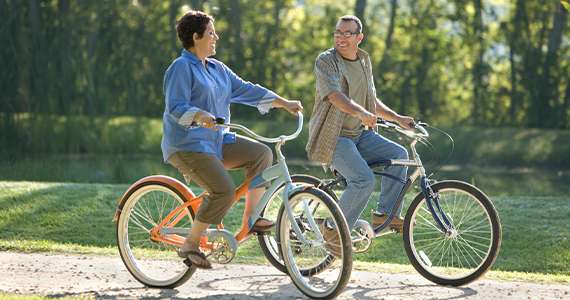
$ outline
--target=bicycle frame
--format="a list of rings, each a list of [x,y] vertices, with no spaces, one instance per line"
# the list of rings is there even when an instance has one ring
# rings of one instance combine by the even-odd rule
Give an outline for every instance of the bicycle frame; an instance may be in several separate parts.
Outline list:
[[[286,141],[297,137],[302,128],[303,120],[303,114],[299,111],[299,128],[292,136],[282,136],[272,139],[259,136],[250,130],[240,125],[232,124],[217,124],[221,126],[240,129],[257,140],[276,143],[277,163],[244,182],[236,191],[236,196],[232,204],[233,205],[249,191],[268,181],[274,180],[270,186],[265,191],[260,201],[248,219],[247,223],[235,237],[223,228],[223,224],[218,225],[218,229],[208,229],[205,234],[206,238],[201,241],[201,249],[211,249],[212,243],[207,243],[207,236],[221,236],[228,242],[230,252],[235,253],[239,244],[244,242],[252,236],[246,237],[250,230],[273,194],[284,184],[284,203],[286,211],[293,220],[293,215],[287,197],[292,193],[310,186],[293,186],[285,159],[281,151],[281,147]],[[151,176],[152,179],[143,179],[137,182],[133,187],[143,182],[153,180],[167,183],[177,188],[189,200],[169,213],[151,232],[150,239],[156,242],[160,242],[179,247],[186,238],[182,235],[187,235],[191,229],[187,227],[175,227],[188,212],[186,208],[191,207],[193,211],[197,210],[206,192],[196,196],[184,185],[175,179],[165,176]],[[308,244],[297,224],[293,223],[292,226],[302,243]],[[116,221],[131,187],[120,202],[114,221]],[[312,215],[308,214],[314,230],[318,232],[316,223],[312,219]]]
[[[387,220],[380,226],[374,229],[375,238],[381,235],[384,235],[380,233],[385,230],[392,221],[403,202],[404,197],[412,183],[419,177],[421,178],[421,188],[433,218],[438,225],[440,230],[448,236],[455,234],[456,230],[447,217],[439,203],[439,196],[432,192],[429,181],[419,155],[416,150],[415,146],[421,138],[429,137],[428,133],[422,126],[423,123],[415,126],[420,129],[423,133],[415,133],[405,130],[398,126],[387,122],[383,120],[378,120],[377,126],[389,131],[393,129],[413,139],[410,145],[412,156],[412,160],[401,159],[381,160],[370,163],[369,168],[392,166],[400,166],[417,167],[407,180],[385,173],[377,172],[373,172],[373,174],[394,180],[404,185],[403,186],[394,207]],[[332,188],[340,182],[345,181],[344,177],[336,179],[324,186],[324,188]],[[391,231],[384,233],[391,233]]]

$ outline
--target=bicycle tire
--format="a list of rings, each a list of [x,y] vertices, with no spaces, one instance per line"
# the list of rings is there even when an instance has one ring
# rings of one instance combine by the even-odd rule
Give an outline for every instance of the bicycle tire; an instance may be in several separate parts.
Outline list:
[[[443,285],[460,286],[468,284],[480,278],[491,268],[499,252],[501,241],[501,227],[499,217],[490,199],[481,191],[468,183],[457,181],[443,181],[430,186],[434,193],[440,195],[440,204],[445,214],[457,231],[457,235],[448,237],[440,231],[430,212],[423,193],[416,196],[409,208],[405,218],[403,234],[404,245],[407,256],[414,267],[423,277],[435,283]],[[411,226],[415,220],[417,227]]]
[[[151,240],[149,233],[154,228],[172,211],[188,200],[172,186],[162,182],[145,182],[134,188],[127,198],[118,218],[117,227],[117,239],[120,256],[128,270],[136,280],[148,287],[169,289],[178,287],[188,281],[195,271],[195,267],[188,268],[174,252],[178,249],[172,245]],[[189,207],[180,214],[182,218],[178,225],[190,227],[194,218],[194,211]]]
[[[287,273],[287,269],[279,255],[279,252],[275,230],[271,234],[258,236],[258,242],[263,253],[267,259],[275,268],[284,273]],[[261,214],[261,216],[271,220],[276,220],[282,203],[283,203],[283,192],[285,185],[284,183],[282,186],[277,189],[275,193],[273,193]],[[321,184],[321,180],[313,176],[301,174],[302,175],[291,175],[291,180],[294,185],[309,185],[317,187]],[[329,189],[322,189],[338,203],[338,197]]]
[[[323,191],[312,186],[303,190],[297,191],[290,195],[289,202],[295,220],[290,220],[284,206],[280,208],[278,219],[278,228],[280,247],[287,273],[302,293],[314,299],[328,299],[335,298],[343,292],[350,278],[352,267],[352,247],[350,233],[345,219],[337,203]],[[338,259],[328,252],[325,246],[326,241],[316,233],[308,218],[304,217],[307,211],[311,213],[319,232],[325,220],[330,219],[336,225],[338,236],[333,244],[339,247],[341,255]],[[302,230],[303,237],[311,244],[307,245],[300,242],[291,226],[292,222],[296,222]],[[307,205],[306,210],[302,208]]]

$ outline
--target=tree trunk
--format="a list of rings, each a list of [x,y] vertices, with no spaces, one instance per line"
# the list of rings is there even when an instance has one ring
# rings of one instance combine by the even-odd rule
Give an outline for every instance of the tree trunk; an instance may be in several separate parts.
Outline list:
[[[561,108],[559,111],[559,116],[557,119],[559,123],[557,127],[562,128],[566,128],[566,129],[570,128],[570,119],[568,119],[568,116],[570,116],[570,111],[569,113],[570,107],[570,78],[567,78],[567,83],[564,100]]]
[[[396,11],[398,6],[397,0],[391,0],[391,6],[390,21],[385,42],[385,47],[383,55],[377,71],[379,75],[378,77],[382,80],[383,84],[387,81],[384,77],[385,70],[389,63],[391,58],[389,53],[392,46],[392,36],[394,32],[395,22]]]
[[[521,19],[521,15],[523,14],[524,6],[524,0],[517,0],[515,14],[513,22],[514,32],[511,34],[510,43],[509,59],[511,67],[511,72],[510,113],[510,124],[514,126],[517,122],[517,116],[520,103],[519,97],[517,91],[517,80],[516,76],[517,72],[517,69],[514,57],[517,53],[517,41],[520,37]]]
[[[483,97],[483,93],[485,88],[483,83],[484,69],[484,61],[483,56],[485,51],[483,35],[484,27],[482,15],[483,5],[482,0],[474,0],[475,12],[473,26],[473,35],[476,41],[475,45],[478,49],[473,71],[473,100],[472,115],[474,124],[479,124],[483,121],[481,115],[482,104],[481,103]]]
[[[556,127],[556,120],[554,116],[558,107],[557,101],[558,95],[557,88],[560,81],[559,76],[553,76],[551,70],[553,68],[557,67],[558,53],[562,34],[564,26],[565,10],[562,5],[558,3],[556,12],[554,17],[552,29],[550,31],[548,41],[548,48],[545,62],[543,68],[543,84],[541,87],[542,105],[539,107],[542,108],[541,121],[546,122],[548,127]]]
[[[354,11],[355,9],[355,16],[359,18],[362,24],[362,29],[361,29],[363,33],[368,31],[365,25],[364,15],[366,4],[366,0],[356,0],[355,6]],[[361,48],[365,43],[367,39],[363,39],[360,45]]]
[[[282,0],[275,0],[274,15],[274,23],[272,27],[273,34],[271,34],[272,38],[272,45],[270,51],[278,51],[280,46],[280,39],[278,38],[279,34],[280,20],[279,15],[282,5]],[[276,89],[278,84],[277,79],[277,75],[279,72],[278,68],[281,64],[276,61],[271,64],[271,89],[274,90]]]
[[[25,145],[26,150],[31,149],[36,144],[42,144],[41,139],[45,135],[42,129],[45,129],[45,126],[35,126],[40,119],[39,114],[50,116],[51,108],[46,98],[44,82],[45,78],[43,78],[41,60],[45,58],[41,51],[47,48],[43,47],[41,36],[41,19],[39,11],[39,2],[32,0],[28,0],[28,16],[31,29],[31,45],[29,52],[26,53],[28,57],[23,57],[26,61],[26,72],[22,74],[23,80],[28,82],[26,94],[27,109],[30,114],[30,118],[29,135]],[[39,142],[35,137],[40,137]],[[39,131],[34,131],[36,129]]]
[[[76,141],[72,141],[73,137],[72,133],[74,128],[72,114],[73,98],[71,94],[75,90],[71,88],[72,83],[71,76],[72,71],[71,58],[71,30],[68,17],[70,6],[69,0],[58,0],[59,24],[59,40],[60,44],[59,51],[59,77],[57,84],[59,90],[60,104],[60,108],[63,114],[67,116],[66,121],[66,131],[67,139],[64,140],[68,152],[70,153],[74,152]]]
[[[243,45],[241,34],[241,26],[240,5],[239,0],[231,0],[231,21],[230,25],[233,29],[234,42],[232,46],[233,52],[233,64],[232,68],[235,73],[238,74],[242,73],[243,69],[244,61],[244,57],[242,49]]]
[[[178,11],[181,4],[181,0],[171,0],[170,3],[170,11],[169,9],[170,16],[169,16],[171,24],[172,44],[172,48],[175,53],[180,54],[180,49],[182,49],[181,43],[178,42],[178,38],[177,34],[176,29],[177,20],[181,17]]]

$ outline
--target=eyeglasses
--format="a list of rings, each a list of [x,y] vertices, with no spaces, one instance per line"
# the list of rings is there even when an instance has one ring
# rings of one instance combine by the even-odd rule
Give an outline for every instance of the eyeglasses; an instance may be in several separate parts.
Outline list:
[[[345,37],[346,38],[348,38],[353,35],[357,35],[361,32],[343,32],[345,33],[338,31],[340,30],[337,30],[333,32],[334,37],[340,37],[341,35]]]

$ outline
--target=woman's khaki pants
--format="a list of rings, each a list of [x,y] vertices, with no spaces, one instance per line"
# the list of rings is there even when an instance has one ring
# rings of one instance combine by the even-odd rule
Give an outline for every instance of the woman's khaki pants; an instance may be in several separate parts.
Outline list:
[[[222,148],[222,161],[216,154],[199,152],[177,152],[168,158],[168,162],[178,169],[185,177],[190,184],[189,179],[194,180],[199,186],[208,191],[209,195],[204,196],[195,217],[200,222],[211,224],[220,224],[223,218],[232,205],[234,199],[236,195],[236,187],[227,170],[242,169],[246,168],[246,180],[258,174],[272,165],[273,155],[271,149],[263,144],[243,136],[236,135],[236,142],[231,144],[224,144]],[[269,186],[269,182],[259,186],[264,187]]]

